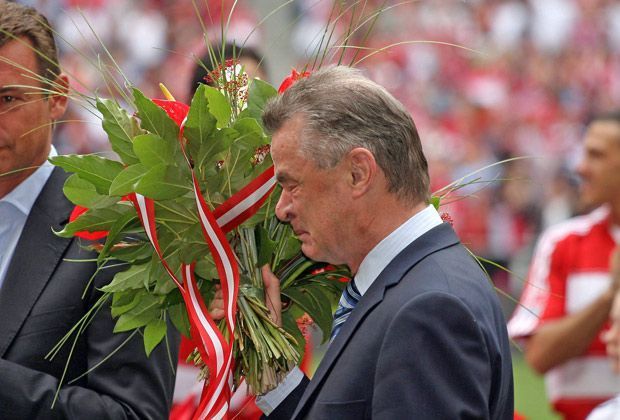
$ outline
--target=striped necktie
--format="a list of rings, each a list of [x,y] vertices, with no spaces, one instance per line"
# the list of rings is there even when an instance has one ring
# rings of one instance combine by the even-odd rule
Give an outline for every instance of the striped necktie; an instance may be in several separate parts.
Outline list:
[[[330,343],[334,340],[340,329],[349,316],[355,306],[361,298],[361,295],[357,288],[353,278],[346,286],[339,301],[338,307],[334,315],[334,319],[330,339]]]

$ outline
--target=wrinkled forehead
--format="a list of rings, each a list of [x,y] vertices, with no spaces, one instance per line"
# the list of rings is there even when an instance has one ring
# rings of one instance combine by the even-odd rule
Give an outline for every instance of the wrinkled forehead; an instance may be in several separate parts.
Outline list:
[[[277,131],[272,134],[271,153],[275,160],[279,155],[286,154],[284,155],[294,154],[294,152],[300,152],[302,142],[306,127],[305,120],[302,114],[297,114],[286,120]]]

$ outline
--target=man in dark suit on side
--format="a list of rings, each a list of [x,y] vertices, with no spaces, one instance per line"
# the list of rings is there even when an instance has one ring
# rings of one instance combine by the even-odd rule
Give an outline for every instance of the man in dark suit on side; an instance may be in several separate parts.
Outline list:
[[[259,398],[257,404],[272,418],[349,419],[513,419],[513,385],[511,360],[505,322],[493,287],[447,223],[443,223],[433,206],[429,205],[429,180],[426,162],[415,125],[404,107],[381,87],[348,67],[331,67],[299,81],[267,106],[262,121],[273,135],[271,152],[282,194],[275,210],[279,219],[290,223],[302,243],[302,251],[312,259],[347,265],[355,276],[336,313],[336,334],[311,381],[294,369],[277,389]],[[276,321],[280,314],[279,283],[267,267],[263,269],[267,298]],[[343,323],[347,307],[355,307]]]
[[[94,284],[82,295],[97,268],[95,262],[76,262],[71,260],[93,258],[93,254],[83,250],[76,238],[66,239],[55,236],[51,229],[59,230],[66,222],[73,207],[63,195],[62,188],[67,174],[45,162],[48,156],[55,153],[52,144],[53,123],[62,117],[67,105],[68,78],[60,73],[52,31],[45,18],[31,8],[0,0],[0,419],[164,419],[168,417],[174,383],[174,373],[169,360],[176,361],[177,335],[170,336],[170,353],[163,343],[147,359],[139,333],[127,341],[128,334],[113,334],[114,323],[107,305],[98,311],[74,344],[72,339],[52,361],[45,360],[45,355],[87,312],[100,295],[95,288],[110,281],[113,270],[104,270],[95,276]],[[53,409],[52,405],[60,380],[65,377]]]

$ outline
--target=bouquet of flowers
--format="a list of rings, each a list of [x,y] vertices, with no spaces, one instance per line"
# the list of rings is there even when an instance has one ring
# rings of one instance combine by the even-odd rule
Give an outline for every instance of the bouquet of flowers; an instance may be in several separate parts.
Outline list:
[[[325,340],[330,334],[333,310],[349,275],[346,268],[329,266],[309,260],[300,251],[300,244],[289,226],[278,221],[273,211],[279,195],[269,152],[270,137],[264,132],[260,117],[266,101],[278,93],[274,87],[258,79],[250,81],[237,61],[227,61],[209,75],[214,86],[200,85],[189,106],[173,100],[151,100],[134,88],[131,103],[136,112],[125,109],[114,100],[97,98],[96,106],[103,116],[103,126],[112,148],[120,156],[121,162],[94,155],[66,155],[52,158],[52,163],[72,173],[64,185],[65,195],[77,206],[71,221],[58,235],[66,237],[77,235],[89,239],[106,238],[87,245],[97,251],[100,268],[121,264],[125,266],[103,290],[102,305],[110,298],[112,315],[117,318],[115,331],[141,331],[147,355],[165,338],[168,318],[186,336],[191,336],[197,348],[193,356],[207,379],[199,410],[204,414],[224,409],[232,391],[245,378],[251,393],[261,394],[271,390],[302,356],[305,340],[296,321],[306,313],[321,329]],[[282,328],[272,321],[265,303],[260,267],[269,263],[280,282],[283,306]],[[220,286],[223,293],[226,316],[217,325],[209,316],[206,305]],[[88,316],[65,337],[61,345],[90,321]],[[283,88],[300,75],[294,74],[284,82]]]
[[[54,156],[51,162],[72,173],[64,187],[65,196],[76,205],[71,221],[58,235],[80,236],[91,241],[85,245],[98,251],[99,268],[124,267],[103,290],[103,295],[90,315],[110,300],[112,315],[117,318],[115,330],[142,334],[147,355],[165,338],[168,320],[197,346],[192,358],[201,368],[206,381],[196,418],[215,417],[226,409],[231,393],[245,379],[252,394],[267,393],[303,356],[305,339],[296,321],[307,315],[322,331],[324,340],[330,336],[333,309],[350,274],[345,267],[334,267],[308,260],[300,251],[300,245],[289,226],[278,221],[274,212],[280,192],[275,182],[269,148],[270,140],[261,123],[262,107],[279,91],[259,79],[249,80],[238,62],[221,60],[222,64],[208,76],[212,86],[200,85],[189,105],[175,101],[169,94],[166,100],[148,99],[139,89],[132,89],[123,106],[113,99],[94,98],[93,103],[102,115],[102,123],[112,149],[118,154],[120,162],[93,155]],[[324,61],[343,63],[348,57],[352,66],[399,43],[376,49],[363,47],[381,13],[406,2],[390,5],[385,2],[369,12],[365,2],[335,2],[310,68],[320,68]],[[280,281],[283,307],[281,328],[272,321],[265,301],[260,267],[268,263]],[[206,305],[221,287],[225,305],[225,319],[216,323],[209,316]],[[460,179],[436,192],[431,202],[436,206],[464,184],[479,182]],[[51,351],[52,355],[91,322],[88,315]],[[295,71],[280,85],[280,92],[308,73]],[[345,30],[335,42],[332,38],[344,21]]]

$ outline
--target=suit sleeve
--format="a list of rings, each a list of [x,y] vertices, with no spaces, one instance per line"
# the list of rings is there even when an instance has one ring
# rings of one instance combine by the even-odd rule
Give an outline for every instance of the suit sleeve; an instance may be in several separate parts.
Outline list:
[[[292,417],[303,394],[309,382],[308,377],[304,376],[296,388],[267,416],[262,415],[261,419],[276,420],[288,420]]]
[[[372,418],[381,419],[405,418],[428,419],[490,418],[489,407],[489,397],[493,373],[484,335],[470,312],[461,301],[447,294],[439,293],[427,293],[414,299],[400,309],[388,327],[375,375],[375,387]]]
[[[141,337],[138,333],[114,353],[117,348],[128,338],[128,334],[113,334],[114,323],[108,306],[103,306],[81,339],[86,340],[88,368],[92,368],[107,356],[111,356],[75,385],[63,383],[53,409],[51,408],[58,385],[58,379],[53,376],[0,358],[0,418],[8,419],[166,419],[169,413],[174,385],[174,372],[170,360],[176,362],[178,349],[179,337],[173,326],[169,326],[168,340],[170,352],[163,341],[147,359]]]

